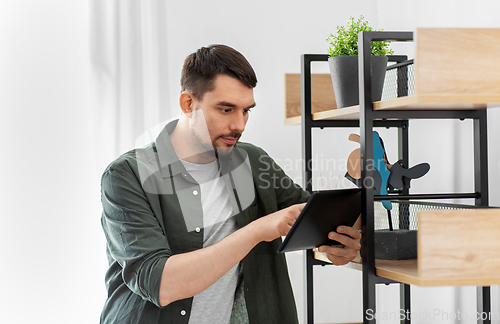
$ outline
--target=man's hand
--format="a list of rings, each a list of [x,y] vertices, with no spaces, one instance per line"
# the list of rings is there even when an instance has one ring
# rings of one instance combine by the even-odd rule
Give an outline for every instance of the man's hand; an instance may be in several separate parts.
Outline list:
[[[279,237],[286,236],[302,210],[307,203],[303,203],[301,204],[296,204],[255,220],[252,224],[255,228],[255,232],[258,236],[261,241],[265,241],[269,242],[274,240]]]
[[[356,229],[352,227],[344,226],[340,226],[337,228],[337,232],[332,231],[327,235],[331,239],[339,242],[343,245],[334,245],[330,246],[324,245],[319,247],[317,251],[326,253],[326,255],[331,262],[336,265],[344,265],[348,263],[353,260],[356,256],[361,247],[360,241],[361,239],[361,233]]]

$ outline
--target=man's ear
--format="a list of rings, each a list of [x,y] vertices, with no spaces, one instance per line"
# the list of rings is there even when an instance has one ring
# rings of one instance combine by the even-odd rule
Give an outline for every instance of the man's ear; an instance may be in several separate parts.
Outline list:
[[[179,100],[179,104],[182,111],[187,117],[191,118],[191,114],[194,108],[194,98],[193,94],[187,91],[183,91],[180,95]]]

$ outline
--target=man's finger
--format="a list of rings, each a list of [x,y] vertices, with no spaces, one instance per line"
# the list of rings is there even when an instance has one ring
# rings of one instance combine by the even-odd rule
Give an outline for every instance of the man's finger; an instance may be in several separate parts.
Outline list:
[[[330,232],[328,236],[329,239],[336,241],[346,246],[350,246],[353,244],[352,240],[354,240],[350,237],[336,232]]]
[[[343,234],[347,235],[353,238],[354,239],[361,239],[362,236],[360,232],[356,229],[352,227],[344,226],[340,226],[337,228],[337,232]]]
[[[346,264],[354,259],[357,253],[355,250],[351,249],[346,249],[334,246],[328,246],[324,245],[319,247],[318,250],[320,252],[326,253],[327,258],[331,261],[336,265],[342,265]]]
[[[300,213],[302,211],[306,204],[307,203],[301,203],[296,205],[298,206]]]
[[[337,246],[329,246],[325,245],[318,248],[318,251],[322,252],[339,257],[345,258],[350,260],[351,258],[352,260],[352,254],[353,254],[357,253],[353,249],[349,249]]]

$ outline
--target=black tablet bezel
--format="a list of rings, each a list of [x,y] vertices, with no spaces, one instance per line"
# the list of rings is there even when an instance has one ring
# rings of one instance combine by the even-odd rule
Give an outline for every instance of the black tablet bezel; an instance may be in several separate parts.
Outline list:
[[[353,226],[361,214],[361,188],[326,190],[313,192],[309,198],[306,205],[276,252],[287,252],[308,249],[324,245],[337,245],[341,243],[331,240],[327,237],[328,233],[335,230],[339,225]]]

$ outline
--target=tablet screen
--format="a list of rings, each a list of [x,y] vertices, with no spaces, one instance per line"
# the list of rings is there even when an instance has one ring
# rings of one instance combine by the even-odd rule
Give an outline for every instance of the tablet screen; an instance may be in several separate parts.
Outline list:
[[[339,225],[353,226],[361,213],[361,189],[356,188],[352,189],[344,189],[319,191],[312,193],[308,200],[306,205],[278,249],[278,252],[286,252],[314,248],[323,245],[335,245],[341,243],[328,239],[328,233],[335,230]]]

